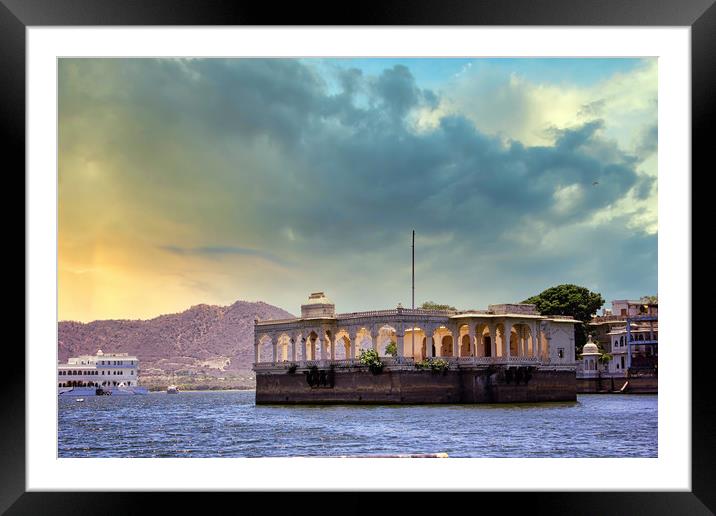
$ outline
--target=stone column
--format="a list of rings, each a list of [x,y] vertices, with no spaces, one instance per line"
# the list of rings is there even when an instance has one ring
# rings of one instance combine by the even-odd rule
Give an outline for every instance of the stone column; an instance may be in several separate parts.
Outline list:
[[[259,343],[257,342],[255,342],[254,347],[254,363],[259,363]]]
[[[488,324],[489,333],[490,335],[491,357],[496,357],[496,325],[493,323],[489,323],[491,324]]]
[[[294,362],[296,361],[296,345],[295,338],[291,338],[290,340],[291,344],[291,361]]]
[[[546,340],[546,336],[541,321],[538,326],[538,350],[541,358],[544,359],[545,356],[549,357],[549,349],[548,344],[549,344]]]
[[[349,332],[350,346],[350,359],[355,359],[356,357],[356,344],[358,335],[356,331],[352,336]]]
[[[327,359],[326,353],[325,342],[325,336],[323,339],[319,336],[317,339],[317,343],[320,348],[320,358],[322,361]]]
[[[506,353],[505,351],[505,356],[509,358],[511,356],[510,345],[511,334],[512,324],[507,320],[505,320],[504,325],[504,342]]]
[[[469,343],[468,356],[472,357],[476,356],[475,333],[474,325],[471,321],[468,325]]]
[[[523,356],[527,358],[530,354],[528,336],[527,329],[528,329],[526,325],[524,325],[520,328],[522,328],[523,342]]]
[[[432,348],[433,335],[434,329],[427,327],[426,328],[425,332],[426,344],[426,350],[425,357],[433,357]]]
[[[535,322],[533,325],[532,339],[533,355],[534,357],[541,358],[539,347],[540,347],[539,340],[539,322]]]
[[[458,324],[455,329],[453,333],[453,357],[459,358],[460,354],[460,347],[461,343],[460,334],[460,324]]]
[[[404,333],[397,333],[396,331],[396,336],[397,356],[399,357],[403,357],[404,355]]]
[[[273,361],[274,363],[278,361],[277,358],[278,346],[278,342],[276,339],[272,338],[272,349]]]

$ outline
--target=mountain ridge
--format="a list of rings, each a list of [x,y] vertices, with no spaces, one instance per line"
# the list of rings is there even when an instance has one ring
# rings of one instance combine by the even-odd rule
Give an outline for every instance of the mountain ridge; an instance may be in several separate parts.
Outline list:
[[[140,383],[151,384],[153,380],[160,382],[171,376],[179,376],[210,381],[217,378],[228,379],[227,387],[248,386],[253,382],[253,375],[250,370],[253,362],[253,333],[254,319],[281,319],[294,317],[291,313],[262,301],[255,302],[239,300],[225,307],[220,305],[196,304],[181,312],[159,315],[150,319],[109,319],[86,322],[72,321],[59,321],[58,326],[58,359],[64,363],[69,357],[87,354],[93,355],[100,349],[106,353],[127,353],[138,357],[140,365]]]

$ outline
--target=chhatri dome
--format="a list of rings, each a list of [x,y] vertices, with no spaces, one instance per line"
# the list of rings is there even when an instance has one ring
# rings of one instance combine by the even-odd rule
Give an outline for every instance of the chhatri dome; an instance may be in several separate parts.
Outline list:
[[[598,349],[597,345],[592,340],[592,335],[589,335],[588,342],[584,345],[582,355],[599,355],[601,354]]]
[[[310,293],[307,303],[301,305],[301,317],[305,319],[308,318],[322,318],[326,317],[331,318],[335,317],[335,304],[327,298],[323,292]]]
[[[583,371],[587,372],[592,371],[598,371],[598,358],[601,354],[598,349],[597,344],[592,341],[592,335],[589,335],[588,342],[584,345],[582,353],[583,363]]]

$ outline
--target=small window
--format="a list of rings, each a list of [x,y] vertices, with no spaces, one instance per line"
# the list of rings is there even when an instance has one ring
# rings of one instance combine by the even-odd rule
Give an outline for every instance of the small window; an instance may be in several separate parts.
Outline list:
[[[558,348],[558,357],[560,358],[564,358],[564,349],[562,348]]]

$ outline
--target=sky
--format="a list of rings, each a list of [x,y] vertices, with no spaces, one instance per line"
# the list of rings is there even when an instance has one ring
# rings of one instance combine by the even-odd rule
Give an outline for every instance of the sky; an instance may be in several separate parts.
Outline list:
[[[411,231],[415,229],[415,305],[430,300],[464,309],[484,309],[490,304],[518,302],[558,284],[573,283],[601,293],[607,301],[657,294],[657,59],[562,59],[310,59],[59,59],[58,279],[60,320],[145,319],[203,304],[227,305],[239,300],[268,302],[297,315],[310,292],[324,291],[340,313],[411,305]]]

